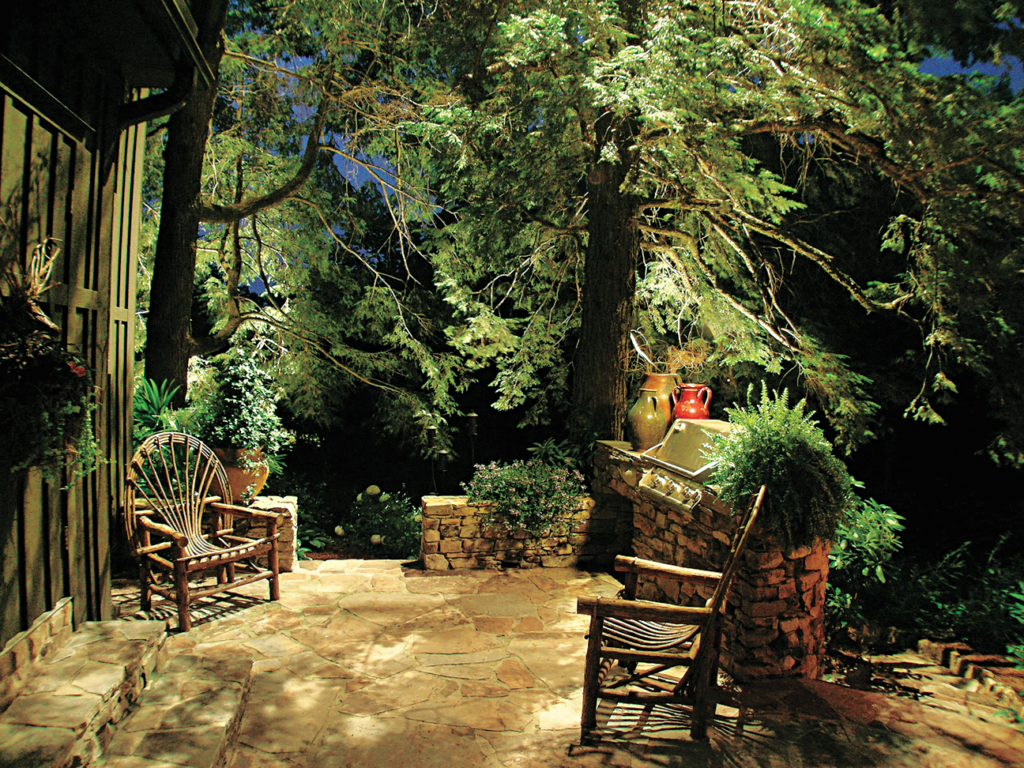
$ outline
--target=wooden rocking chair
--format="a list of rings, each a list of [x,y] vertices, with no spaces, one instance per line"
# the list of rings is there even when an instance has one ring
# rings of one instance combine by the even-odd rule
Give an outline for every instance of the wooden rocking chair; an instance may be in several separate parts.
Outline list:
[[[578,598],[577,613],[591,615],[585,670],[581,727],[581,743],[588,741],[597,725],[597,705],[599,699],[642,704],[649,712],[659,704],[689,705],[691,713],[691,736],[696,739],[706,737],[707,722],[716,705],[713,688],[717,688],[717,673],[721,639],[721,622],[729,589],[764,498],[765,490],[763,486],[745,509],[732,542],[728,559],[722,573],[667,565],[647,560],[620,556],[615,561],[616,570],[627,574],[624,590],[614,599],[586,597]],[[636,600],[637,582],[640,575],[714,586],[714,592],[703,607],[688,607]],[[608,677],[616,661],[624,672],[620,677]],[[676,667],[684,668],[681,676],[669,674]]]
[[[230,487],[224,467],[210,448],[193,436],[172,432],[160,432],[146,439],[133,457],[127,476],[124,513],[127,533],[133,552],[140,564],[141,610],[150,610],[152,592],[177,602],[180,629],[187,632],[191,627],[190,604],[195,600],[264,579],[270,580],[270,600],[280,599],[278,559],[278,526],[282,524],[282,515],[221,503],[223,496],[228,496]],[[235,534],[230,518],[266,521],[266,537],[254,539]],[[189,575],[208,570],[217,570],[217,585],[191,590]],[[251,572],[235,581],[235,564],[248,559]],[[172,577],[172,585],[162,586],[155,577],[163,571]],[[267,554],[269,569],[261,569],[256,564],[255,557]]]

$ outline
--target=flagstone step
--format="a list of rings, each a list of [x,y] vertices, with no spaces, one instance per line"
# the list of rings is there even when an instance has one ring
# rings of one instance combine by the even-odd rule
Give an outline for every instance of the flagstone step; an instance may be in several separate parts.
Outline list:
[[[198,650],[189,636],[174,637],[172,656],[161,668],[161,673],[142,693],[133,711],[120,723],[95,768],[217,768],[224,765],[227,747],[237,734],[245,702],[255,674],[253,661],[239,652],[236,645],[225,642],[206,644]]]
[[[121,721],[160,665],[167,636],[165,621],[104,621],[83,623],[62,646],[35,664],[31,674],[0,717],[0,767],[35,768],[65,768],[94,765],[111,737],[114,725]]]

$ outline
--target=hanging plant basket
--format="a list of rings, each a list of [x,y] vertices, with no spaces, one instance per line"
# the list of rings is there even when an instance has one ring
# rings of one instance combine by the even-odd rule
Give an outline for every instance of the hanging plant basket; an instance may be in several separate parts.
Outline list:
[[[9,261],[3,271],[3,289],[0,293],[0,433],[14,438],[0,441],[0,458],[14,472],[39,466],[50,479],[59,479],[62,469],[75,465],[74,475],[82,475],[96,468],[98,456],[90,415],[95,406],[93,402],[94,387],[92,371],[83,358],[64,347],[60,330],[40,308],[38,300],[46,288],[57,249],[50,243],[42,243],[32,250],[24,270],[16,258]]]

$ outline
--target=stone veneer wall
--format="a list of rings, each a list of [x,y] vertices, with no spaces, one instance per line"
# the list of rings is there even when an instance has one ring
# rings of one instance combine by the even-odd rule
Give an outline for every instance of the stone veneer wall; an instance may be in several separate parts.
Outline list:
[[[274,496],[257,496],[249,506],[259,510],[284,514],[283,524],[278,528],[279,534],[278,546],[279,568],[280,572],[292,572],[295,568],[297,539],[296,534],[298,510],[297,498],[293,496],[282,497]],[[247,535],[257,537],[266,535],[266,523],[254,523],[247,528]],[[262,555],[256,560],[262,568],[268,567],[268,555]]]
[[[824,606],[829,564],[829,544],[783,552],[774,536],[757,524],[748,543],[743,563],[732,586],[723,632],[722,667],[739,681],[773,677],[817,677],[824,650]],[[626,442],[601,441],[595,455],[596,489],[618,494],[631,501],[634,513],[633,549],[636,556],[674,565],[716,570],[722,569],[736,525],[730,509],[707,491],[690,514],[637,494],[637,484],[644,471]],[[702,605],[712,591],[667,580],[643,581],[637,596],[687,605]]]
[[[0,654],[0,712],[5,711],[34,672],[37,664],[65,645],[72,635],[72,598],[66,597],[58,601],[53,609],[40,615],[28,630],[18,633],[7,642]]]
[[[628,548],[632,535],[631,509],[621,498],[583,498],[574,518],[572,531],[566,535],[537,539],[528,537],[525,533],[504,538],[497,530],[482,528],[477,517],[481,506],[469,504],[466,496],[427,496],[422,498],[422,524],[421,555],[426,569],[441,570],[468,568],[499,568],[512,565],[522,567],[568,567],[583,564],[593,567],[607,567],[616,555]]]

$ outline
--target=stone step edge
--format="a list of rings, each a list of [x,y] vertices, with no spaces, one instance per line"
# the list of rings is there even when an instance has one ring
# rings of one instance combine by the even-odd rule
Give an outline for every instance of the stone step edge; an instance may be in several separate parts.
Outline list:
[[[952,675],[967,679],[978,680],[980,684],[979,693],[992,695],[999,704],[1019,716],[1024,716],[1024,690],[1019,691],[1008,685],[997,680],[997,674],[993,669],[1014,668],[1015,662],[1008,657],[996,655],[977,654],[967,643],[932,641],[925,638],[918,641],[917,651],[920,655],[949,670]]]
[[[12,764],[24,768],[51,766],[55,768],[77,768],[94,764],[112,735],[113,727],[122,719],[161,664],[167,636],[166,622],[138,622],[98,621],[82,623],[60,651],[50,654],[45,663],[36,665],[34,673],[0,718],[5,738],[0,745],[0,764]],[[111,668],[97,675],[97,664]]]
[[[256,675],[260,670],[261,661],[255,661],[250,666],[240,686],[238,702],[229,720],[225,723],[222,735],[211,758],[208,747],[198,747],[203,753],[190,760],[179,743],[177,759],[186,759],[189,766],[205,765],[211,768],[226,768],[229,745],[234,742],[238,734],[251,688]],[[92,768],[119,768],[122,764],[136,766],[140,764],[134,757],[118,754],[108,754],[104,753]],[[146,706],[144,690],[136,702],[130,715]],[[127,716],[122,723],[128,723]],[[106,743],[112,742],[115,735]]]

